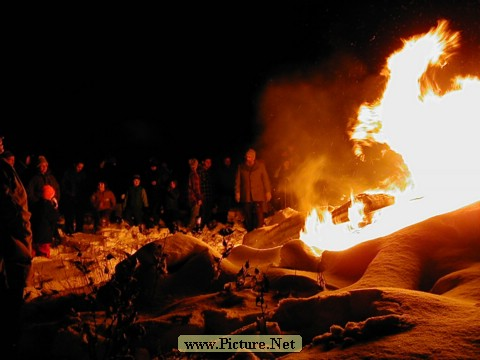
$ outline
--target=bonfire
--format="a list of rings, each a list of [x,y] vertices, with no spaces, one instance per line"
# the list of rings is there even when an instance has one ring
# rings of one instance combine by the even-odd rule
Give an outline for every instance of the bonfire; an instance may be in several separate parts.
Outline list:
[[[227,353],[186,352],[178,337],[186,335],[300,335],[303,343],[301,351],[249,352],[251,358],[394,358],[477,358],[480,353],[478,330],[480,319],[480,172],[476,142],[480,83],[476,77],[456,78],[448,92],[432,87],[429,69],[442,65],[459,45],[459,34],[448,29],[448,22],[440,21],[430,32],[404,40],[404,46],[388,58],[384,72],[386,80],[383,95],[377,102],[362,105],[349,131],[356,156],[362,160],[364,148],[376,143],[385,144],[401,156],[406,176],[350,196],[350,200],[337,206],[317,207],[303,211],[287,208],[268,218],[265,226],[247,234],[240,219],[195,233],[180,231],[173,233],[160,227],[144,232],[124,224],[112,225],[95,234],[78,233],[53,249],[51,258],[34,258],[33,278],[26,292],[27,302],[24,315],[24,332],[20,347],[23,358],[36,358],[39,353],[50,359],[135,358],[139,359],[228,358],[235,355]]]

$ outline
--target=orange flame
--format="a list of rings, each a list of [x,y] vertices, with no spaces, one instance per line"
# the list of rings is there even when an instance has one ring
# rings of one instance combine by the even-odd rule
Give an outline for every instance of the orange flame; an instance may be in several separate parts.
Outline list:
[[[442,20],[426,34],[415,36],[404,42],[404,47],[390,56],[383,72],[388,81],[381,99],[372,104],[364,104],[359,108],[357,122],[349,134],[354,143],[353,153],[362,159],[364,147],[379,143],[387,144],[391,149],[402,156],[411,176],[406,189],[384,187],[383,192],[395,196],[395,204],[379,211],[376,215],[382,219],[360,229],[351,224],[329,225],[325,222],[312,243],[312,233],[307,238],[309,219],[300,237],[309,244],[324,249],[335,250],[344,249],[363,241],[388,234],[401,228],[439,214],[457,209],[480,199],[480,168],[478,140],[478,128],[480,113],[480,81],[477,77],[455,78],[452,82],[451,89],[441,95],[434,81],[426,75],[430,68],[443,66],[459,45],[460,33],[448,31],[448,21]],[[350,222],[355,219],[353,209],[349,216]],[[311,212],[308,217],[316,215]]]

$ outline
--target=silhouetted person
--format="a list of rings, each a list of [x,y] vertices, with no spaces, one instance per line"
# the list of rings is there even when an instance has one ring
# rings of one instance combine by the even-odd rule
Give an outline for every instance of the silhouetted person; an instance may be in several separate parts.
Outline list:
[[[202,163],[198,168],[197,171],[199,175],[202,195],[202,205],[200,210],[201,222],[201,226],[205,225],[210,226],[213,219],[213,213],[215,205],[215,195],[214,176],[212,170],[212,158],[205,158]]]
[[[190,231],[195,231],[197,226],[197,221],[200,217],[200,210],[203,203],[203,198],[201,186],[201,180],[199,175],[197,171],[199,164],[197,158],[193,158],[188,160],[190,171],[188,176],[187,191],[187,196],[189,208],[189,218],[188,227]]]
[[[10,151],[4,151],[4,154],[3,152],[2,156],[11,166],[15,168],[15,155]],[[18,171],[17,172],[18,174]]]
[[[1,331],[0,342],[0,351],[4,354],[12,354],[10,358],[14,358],[16,343],[20,335],[21,323],[21,311],[24,301],[23,294],[31,268],[32,260],[32,236],[30,219],[31,215],[28,206],[27,192],[20,178],[13,167],[1,157],[4,151],[3,137],[0,137],[0,326]]]
[[[100,161],[98,167],[94,171],[93,179],[94,179],[93,183],[94,187],[98,184],[98,181],[103,181],[108,184],[109,189],[112,191],[118,196],[123,193],[124,189],[124,172],[120,166],[115,156],[110,156]]]
[[[139,226],[145,224],[145,215],[148,210],[149,205],[147,193],[145,189],[141,184],[141,179],[140,175],[134,175],[131,186],[127,190],[124,201],[124,218],[130,226]]]
[[[155,158],[151,158],[148,163],[148,167],[145,172],[142,178],[142,182],[146,190],[149,204],[149,208],[148,221],[147,226],[150,228],[155,226],[159,224],[160,217],[162,212],[164,192],[165,190],[162,186],[160,170],[158,166],[158,162]]]
[[[185,214],[180,205],[180,193],[177,181],[173,179],[169,181],[169,185],[166,191],[164,201],[164,219],[167,227],[169,228],[170,232],[175,233],[180,225]]]
[[[65,219],[65,232],[68,234],[72,234],[76,232],[83,232],[84,218],[88,202],[87,185],[87,177],[84,168],[85,165],[83,161],[76,161],[73,165],[64,172],[61,182],[62,199],[60,203],[60,207]]]
[[[233,164],[230,156],[226,156],[223,158],[223,162],[217,170],[215,179],[216,187],[218,210],[217,216],[218,220],[224,223],[228,222],[228,214],[229,210],[235,206],[235,198],[234,194],[235,185],[236,169]]]

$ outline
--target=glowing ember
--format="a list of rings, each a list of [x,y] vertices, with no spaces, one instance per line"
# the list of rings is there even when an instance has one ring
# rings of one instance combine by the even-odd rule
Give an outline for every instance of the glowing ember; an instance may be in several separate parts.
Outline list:
[[[403,48],[389,57],[384,73],[388,81],[382,97],[373,104],[364,104],[359,108],[357,122],[349,135],[355,143],[353,151],[359,158],[363,157],[363,148],[378,143],[386,144],[394,151],[401,155],[411,175],[403,189],[395,188],[386,184],[365,193],[387,193],[395,198],[395,204],[380,210],[375,214],[379,219],[364,227],[355,226],[363,215],[354,223],[335,225],[324,214],[325,221],[311,230],[309,217],[316,216],[313,212],[308,216],[305,228],[300,237],[306,243],[323,249],[336,250],[344,249],[363,241],[387,234],[430,217],[453,210],[480,200],[480,168],[478,140],[478,129],[480,109],[480,80],[475,77],[457,78],[452,81],[451,88],[441,94],[432,78],[426,72],[434,67],[442,67],[459,45],[459,33],[448,32],[448,22],[444,20],[425,34],[413,37],[404,42]],[[348,215],[350,222],[356,217],[352,208]]]

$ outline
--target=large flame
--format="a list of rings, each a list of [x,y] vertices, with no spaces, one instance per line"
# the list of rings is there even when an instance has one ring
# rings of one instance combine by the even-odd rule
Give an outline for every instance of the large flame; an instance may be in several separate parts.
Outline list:
[[[309,229],[312,220],[308,220],[299,237],[312,246],[325,250],[341,250],[363,241],[388,234],[401,228],[439,214],[451,211],[480,199],[480,167],[478,137],[478,126],[480,122],[480,80],[475,77],[456,77],[449,90],[441,92],[426,72],[434,67],[442,67],[459,45],[459,32],[448,32],[448,21],[442,20],[426,34],[413,37],[404,42],[404,46],[388,58],[384,74],[388,79],[382,98],[373,104],[364,104],[359,108],[357,121],[349,136],[355,142],[354,151],[357,156],[363,157],[363,147],[378,143],[387,144],[391,149],[401,155],[411,175],[406,188],[402,189],[394,188],[372,189],[372,193],[381,192],[395,196],[395,204],[380,210],[375,222],[362,228],[355,227],[350,216],[350,223],[335,225],[325,220]],[[323,219],[329,219],[328,212],[319,215]],[[355,214],[358,218],[358,204],[352,201],[352,205],[357,207]],[[317,216],[316,211],[312,211],[308,218]]]

